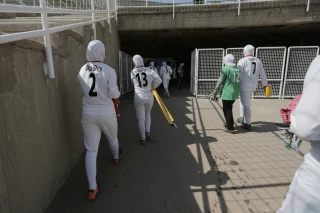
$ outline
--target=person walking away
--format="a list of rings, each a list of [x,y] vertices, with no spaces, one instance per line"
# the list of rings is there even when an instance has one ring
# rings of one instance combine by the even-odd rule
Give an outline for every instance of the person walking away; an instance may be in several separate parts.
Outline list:
[[[151,111],[153,106],[154,100],[152,90],[157,88],[162,82],[161,78],[158,75],[153,69],[146,68],[143,63],[143,59],[140,55],[136,55],[133,57],[133,61],[135,68],[131,72],[131,79],[133,83],[134,87],[134,101],[140,134],[141,142],[144,146],[146,144],[147,140],[151,138],[150,134],[151,122]]]
[[[240,117],[236,120],[243,125],[241,127],[247,130],[251,130],[251,96],[256,89],[258,84],[259,76],[260,76],[263,88],[265,89],[268,84],[265,72],[263,66],[262,62],[256,57],[254,57],[254,52],[255,48],[251,45],[244,46],[244,58],[240,59],[238,63],[238,67],[239,67],[241,71],[240,88]]]
[[[182,85],[182,81],[184,76],[184,70],[183,69],[184,63],[181,63],[178,69],[178,89],[181,89]]]
[[[209,95],[209,97],[216,101],[217,100],[216,96],[222,87],[221,97],[223,105],[223,110],[226,123],[222,130],[229,133],[234,133],[233,105],[237,98],[238,99],[240,92],[240,83],[241,73],[240,69],[236,66],[234,62],[235,58],[232,54],[227,54],[224,58],[224,63],[225,65],[222,70],[216,86],[212,94]]]
[[[118,99],[120,95],[117,85],[116,73],[115,70],[103,62],[105,59],[105,46],[101,41],[96,40],[89,42],[86,53],[86,57],[88,61],[81,69],[78,75],[77,79],[80,84],[83,93],[82,102],[82,122],[81,120],[84,136],[84,143],[86,148],[85,165],[89,185],[88,200],[94,200],[99,189],[96,180],[96,164],[99,144],[101,137],[101,132],[102,130],[108,140],[113,156],[113,163],[117,164],[121,158],[122,150],[119,146],[117,134],[118,128],[117,119],[114,104],[113,102],[119,104]]]
[[[167,62],[163,62],[162,65],[162,66],[160,70],[160,75],[162,79],[163,83],[163,85],[165,92],[164,91],[164,96],[170,97],[170,94],[168,89],[170,80],[170,78],[171,80],[172,70],[170,66],[165,63]]]
[[[148,68],[153,70],[159,75],[157,68],[154,66],[154,62],[150,62],[150,66]]]

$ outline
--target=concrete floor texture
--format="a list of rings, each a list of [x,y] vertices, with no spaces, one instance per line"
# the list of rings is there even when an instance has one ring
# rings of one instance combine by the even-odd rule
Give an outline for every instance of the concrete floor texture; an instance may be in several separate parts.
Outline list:
[[[163,99],[178,125],[177,130],[170,127],[156,101],[152,112],[152,124],[151,133],[154,140],[145,146],[140,145],[139,136],[132,94],[128,94],[121,98],[120,108],[122,117],[119,121],[119,140],[124,152],[122,160],[118,165],[112,165],[112,157],[105,137],[101,140],[97,164],[98,174],[97,180],[102,187],[95,201],[91,202],[87,200],[87,190],[88,186],[86,177],[83,156],[80,160],[72,175],[49,208],[46,213],[242,213],[275,212],[281,205],[295,172],[303,160],[303,155],[291,150],[286,149],[283,142],[277,136],[283,131],[277,129],[275,123],[282,122],[279,112],[280,108],[287,107],[290,100],[256,99],[252,100],[252,110],[253,130],[249,132],[236,127],[236,134],[231,134],[221,131],[224,121],[221,102],[215,103],[205,99],[196,99],[186,90],[176,90],[172,87],[171,91],[172,97]],[[234,118],[239,117],[239,100],[234,104]],[[307,152],[309,147],[304,141],[301,149]]]

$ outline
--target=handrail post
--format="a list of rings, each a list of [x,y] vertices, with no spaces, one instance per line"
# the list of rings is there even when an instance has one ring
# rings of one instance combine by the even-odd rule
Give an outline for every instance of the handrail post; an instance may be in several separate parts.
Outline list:
[[[110,12],[108,12],[108,21],[109,33],[111,33],[111,25],[110,16]],[[107,0],[107,10],[109,11],[111,9],[110,6],[110,0]]]
[[[118,11],[118,5],[117,0],[113,0],[115,1],[115,9],[116,13],[115,11],[116,18],[115,16],[117,27],[118,25],[118,17],[117,19]]]
[[[175,19],[175,1],[173,0],[173,19]]]
[[[240,16],[240,10],[241,4],[241,0],[239,0],[238,9],[238,16]]]
[[[146,0],[146,8],[148,5],[148,0]]]
[[[306,12],[309,12],[310,6],[310,0],[308,0],[307,5]]]
[[[94,12],[95,8],[95,4],[94,0],[91,0],[91,4],[92,16],[92,21],[95,21],[95,13]],[[92,25],[93,28],[94,40],[98,39],[96,37],[96,22],[93,22]]]
[[[48,29],[49,29],[48,22],[47,12],[43,12],[41,13],[42,25],[44,31],[45,29],[44,42],[46,52],[46,56],[49,72],[49,78],[55,78],[54,71],[53,61],[51,45],[50,35]],[[44,8],[45,10],[46,6],[46,0],[40,0],[40,7]]]

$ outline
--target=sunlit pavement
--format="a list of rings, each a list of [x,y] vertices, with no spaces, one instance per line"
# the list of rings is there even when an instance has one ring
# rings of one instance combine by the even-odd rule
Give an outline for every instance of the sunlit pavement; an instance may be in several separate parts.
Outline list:
[[[154,140],[145,146],[140,145],[132,93],[121,98],[120,108],[122,117],[119,123],[119,140],[124,151],[123,160],[117,165],[112,165],[111,156],[105,137],[101,142],[98,159],[98,181],[101,185],[101,189],[96,200],[92,202],[87,201],[87,183],[84,165],[84,157],[80,160],[72,175],[46,213],[161,213],[177,212],[186,213],[207,213],[276,212],[284,198],[295,172],[303,160],[303,156],[291,150],[286,149],[278,136],[281,131],[277,129],[275,123],[282,122],[279,112],[280,108],[287,107],[289,100],[261,99],[254,99],[252,103],[252,112],[253,128],[251,132],[243,130],[238,126],[234,135],[221,131],[223,124],[222,103],[214,103],[206,99],[194,99],[187,90],[178,90],[171,88],[172,97],[163,99],[178,125],[177,130],[170,127],[155,101],[152,113],[152,136]],[[235,102],[234,109],[234,119],[239,116],[239,101]],[[306,153],[309,147],[303,142],[302,151]],[[163,95],[160,89],[159,94]]]

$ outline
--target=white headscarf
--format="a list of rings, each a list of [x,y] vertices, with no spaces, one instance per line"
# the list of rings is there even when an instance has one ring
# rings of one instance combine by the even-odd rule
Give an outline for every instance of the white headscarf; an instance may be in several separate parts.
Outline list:
[[[181,63],[179,67],[180,68],[182,68],[184,65],[184,63]]]
[[[166,66],[166,62],[162,62],[162,65],[165,66]]]
[[[96,61],[103,62],[105,58],[105,47],[103,43],[101,41],[97,40],[92,40],[88,45],[86,53],[86,57],[88,61]]]
[[[137,68],[145,66],[144,65],[143,58],[139,55],[135,55],[133,58],[133,62],[135,67]]]
[[[234,56],[231,54],[227,54],[224,58],[224,64],[226,65],[235,66],[234,60],[235,60]]]
[[[254,46],[250,45],[246,45],[244,48],[244,55],[245,57],[250,56],[254,56],[254,50],[255,50]]]
[[[150,62],[150,67],[153,68],[154,66],[154,62]]]

